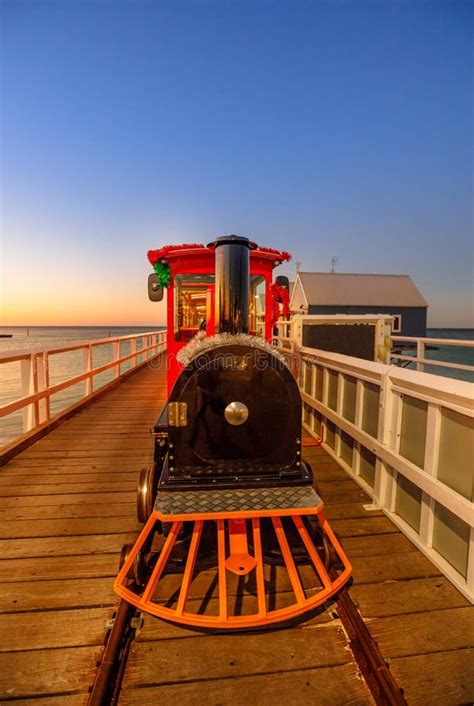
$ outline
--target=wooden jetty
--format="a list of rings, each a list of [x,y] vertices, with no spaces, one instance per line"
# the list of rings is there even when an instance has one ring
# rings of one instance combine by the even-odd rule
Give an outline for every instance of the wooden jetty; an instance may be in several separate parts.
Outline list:
[[[135,515],[136,487],[139,469],[152,459],[152,439],[147,434],[166,398],[165,371],[142,367],[7,463],[0,471],[0,703],[36,706],[85,706],[103,646],[105,633],[117,603],[112,587],[122,545],[135,539],[139,527]],[[354,583],[349,591],[409,704],[445,706],[470,703],[474,698],[473,642],[474,615],[469,602],[382,512],[370,509],[370,498],[323,449],[309,445],[304,452],[314,469],[318,489],[326,505],[327,514],[353,565]],[[369,704],[374,702],[350,649],[335,606],[293,628],[243,635],[203,635],[147,617],[131,647],[119,701],[120,706],[210,704]],[[284,584],[275,586],[275,591],[285,591]]]

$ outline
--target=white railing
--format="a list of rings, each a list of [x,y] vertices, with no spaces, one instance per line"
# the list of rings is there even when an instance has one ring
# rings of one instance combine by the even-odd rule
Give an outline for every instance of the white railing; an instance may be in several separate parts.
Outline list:
[[[471,383],[303,347],[298,353],[300,360],[299,380],[303,401],[303,426],[313,435],[322,439],[322,446],[338,463],[373,499],[373,507],[381,509],[440,569],[470,601],[474,601],[474,509],[472,501],[472,491],[474,444],[474,387]]]
[[[55,347],[47,350],[15,351],[0,354],[0,375],[4,365],[11,363],[20,363],[19,373],[22,395],[0,406],[0,421],[20,411],[23,416],[21,433],[10,439],[0,450],[1,451],[40,427],[66,414],[80,401],[85,400],[98,392],[94,384],[96,376],[112,371],[110,379],[102,383],[98,389],[102,390],[114,384],[118,378],[143,365],[166,350],[166,331],[162,330],[126,336],[87,340]],[[56,364],[59,356],[73,352],[81,353],[82,360],[78,367],[82,372],[50,385],[50,366],[52,358]],[[76,400],[56,413],[51,413],[51,397],[68,389],[83,382],[82,392]],[[94,367],[94,353],[100,346],[109,348],[111,359]],[[128,343],[129,351],[122,355],[121,347]]]
[[[452,361],[445,361],[431,358],[426,356],[426,346],[433,346],[440,349],[457,347],[471,349],[473,353],[473,361],[474,359],[474,340],[418,337],[396,336],[392,336],[392,340],[395,345],[402,344],[399,348],[413,348],[414,356],[406,353],[391,353],[391,360],[407,362],[416,364],[416,370],[423,372],[426,366],[433,366],[458,370],[474,372],[474,364],[468,364]]]

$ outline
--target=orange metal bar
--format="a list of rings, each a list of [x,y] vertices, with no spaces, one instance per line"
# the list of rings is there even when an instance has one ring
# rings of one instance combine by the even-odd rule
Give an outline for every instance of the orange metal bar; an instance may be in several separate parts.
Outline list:
[[[152,596],[164,568],[169,558],[169,556],[177,538],[181,526],[181,522],[174,523],[166,540],[164,545],[142,597],[142,602],[147,603]]]
[[[264,510],[226,511],[202,513],[195,515],[180,513],[173,515],[163,515],[157,511],[157,518],[164,522],[189,521],[193,521],[198,517],[203,520],[216,520],[249,519],[255,517],[262,518],[266,517],[271,518],[278,516],[308,515],[312,515],[321,511],[323,507],[322,503],[319,505],[306,508],[298,508],[297,510],[291,508]]]
[[[245,615],[228,615],[227,601],[225,544],[226,528],[225,521],[220,519],[216,521],[219,592],[219,616],[187,612],[184,610],[192,577],[191,562],[195,561],[199,543],[197,522],[203,522],[202,516],[195,517],[195,525],[191,542],[193,546],[185,568],[186,577],[178,599],[180,613],[173,608],[168,608],[160,603],[153,602],[153,594],[156,586],[169,558],[170,553],[179,533],[180,523],[174,524],[161,552],[144,593],[136,593],[127,586],[127,574],[138,552],[148,537],[153,535],[157,512],[148,520],[115,583],[116,593],[139,609],[147,612],[157,617],[184,625],[206,629],[243,629],[266,626],[295,618],[321,605],[337,592],[347,581],[351,573],[351,566],[340,545],[320,509],[315,508],[313,512],[319,519],[322,527],[344,566],[343,571],[334,579],[328,577],[329,583],[306,599],[284,530],[279,516],[272,517],[273,524],[295,595],[295,603],[273,611],[266,610],[266,599],[261,538],[261,527],[258,517],[252,517],[258,608],[258,612]],[[293,521],[298,530],[301,526],[304,532],[300,534],[312,560],[317,556],[317,550],[314,546],[315,555],[308,549],[305,538],[313,548],[311,538],[297,512],[293,511]]]
[[[298,603],[302,604],[306,601],[306,597],[300,581],[299,575],[291,553],[281,521],[279,517],[274,517],[272,520],[275,531],[288,572],[293,589]]]
[[[253,518],[252,521],[253,528],[254,548],[256,562],[256,582],[258,606],[258,616],[260,619],[265,617],[267,612],[266,607],[266,598],[264,577],[260,527],[260,523],[258,518]]]
[[[225,553],[225,527],[224,520],[218,520],[217,523],[218,545],[218,572],[219,594],[219,621],[227,621],[227,603],[226,580]]]
[[[325,588],[330,587],[332,582],[320,557],[305,527],[301,517],[294,515],[293,520],[297,528],[308,553],[323,584]]]
[[[195,523],[184,573],[176,610],[177,615],[181,615],[183,613],[188,595],[193,573],[203,526],[203,521],[198,519]]]
[[[250,556],[248,551],[246,519],[233,519],[228,521],[229,542],[230,554],[225,563],[227,569],[238,575],[246,575],[255,568],[257,562],[254,557]]]

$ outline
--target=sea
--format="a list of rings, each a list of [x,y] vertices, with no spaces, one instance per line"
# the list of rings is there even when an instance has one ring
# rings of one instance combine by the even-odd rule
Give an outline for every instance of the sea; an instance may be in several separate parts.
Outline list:
[[[49,349],[82,340],[100,339],[137,334],[160,330],[165,327],[155,326],[127,327],[0,327],[0,355],[15,351],[27,351]],[[82,373],[82,351],[69,352],[50,356],[49,365],[50,384],[55,384]],[[20,362],[0,364],[0,406],[22,396],[20,366]],[[474,348],[451,346],[426,351],[426,356],[433,360],[474,365]],[[55,414],[82,398],[84,383],[80,383],[51,396],[51,415]],[[22,432],[23,424],[23,413],[19,411],[0,419],[0,445],[5,443]],[[459,329],[440,328],[427,330],[427,337],[460,340],[474,340],[474,329]],[[437,375],[474,382],[474,372],[426,365],[425,371]],[[93,367],[98,367],[112,360],[112,344],[105,341],[93,348]],[[98,389],[112,379],[112,371],[107,371],[94,376],[94,389]],[[121,342],[120,356],[125,356],[130,350],[130,342]],[[131,363],[123,363],[121,368],[124,372]],[[412,363],[406,367],[415,367]]]

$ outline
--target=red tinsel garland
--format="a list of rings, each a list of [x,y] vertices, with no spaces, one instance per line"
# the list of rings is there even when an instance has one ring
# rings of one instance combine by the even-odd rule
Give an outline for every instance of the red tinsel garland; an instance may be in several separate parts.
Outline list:
[[[202,244],[182,244],[178,245],[168,245],[156,250],[151,250],[147,253],[150,264],[154,266],[157,261],[165,258],[170,252],[193,249],[203,249],[206,247]],[[274,257],[282,262],[291,260],[291,254],[285,251],[281,251],[271,248],[262,246],[257,248],[254,252],[268,253],[276,256]]]
[[[256,252],[260,252],[264,253],[265,252],[270,253],[276,255],[278,260],[282,261],[288,261],[292,259],[292,255],[286,251],[280,251],[276,249],[271,248],[262,246],[263,247],[257,247]]]
[[[281,316],[286,318],[290,316],[289,297],[289,292],[287,288],[274,282],[271,286],[272,302],[272,314],[271,325],[274,326]],[[282,309],[280,312],[280,303],[282,305]]]
[[[179,250],[192,249],[197,249],[204,248],[204,244],[181,244],[179,245],[167,245],[157,250],[152,250],[148,251],[147,255],[150,263],[153,267],[156,262],[160,260],[165,258],[170,252]]]

